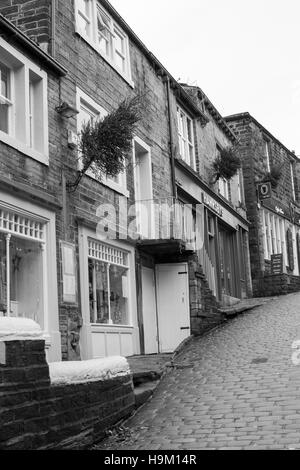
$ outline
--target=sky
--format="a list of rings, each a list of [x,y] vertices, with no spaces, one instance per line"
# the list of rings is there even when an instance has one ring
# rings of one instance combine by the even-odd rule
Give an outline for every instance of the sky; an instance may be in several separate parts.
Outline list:
[[[112,4],[146,46],[160,61],[175,79],[201,88],[223,116],[248,111],[265,127],[288,148],[300,155],[300,0],[294,0],[133,0],[110,0]]]

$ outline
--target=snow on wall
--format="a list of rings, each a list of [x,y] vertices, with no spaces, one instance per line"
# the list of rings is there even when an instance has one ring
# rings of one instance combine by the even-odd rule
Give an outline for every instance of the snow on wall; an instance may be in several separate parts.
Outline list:
[[[31,319],[26,318],[12,317],[0,317],[0,341],[30,340],[43,339],[43,334],[39,325]]]
[[[62,385],[73,384],[96,381],[102,381],[130,374],[130,369],[126,358],[118,356],[105,357],[107,358],[79,361],[71,361],[51,363],[49,365],[49,370],[51,382],[52,385]]]

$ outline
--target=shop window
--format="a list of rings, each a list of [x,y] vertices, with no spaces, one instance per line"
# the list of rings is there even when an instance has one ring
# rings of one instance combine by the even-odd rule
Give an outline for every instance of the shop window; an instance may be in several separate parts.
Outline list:
[[[91,323],[107,324],[114,325],[129,325],[128,308],[128,278],[127,253],[120,250],[97,242],[89,241],[89,257],[88,261],[89,283],[90,315],[90,319]],[[96,259],[97,258],[102,258],[102,260]]]
[[[44,327],[43,322],[44,304],[43,265],[44,260],[43,255],[44,244],[32,238],[39,238],[41,232],[39,223],[35,230],[34,226],[35,222],[29,222],[28,220],[11,214],[8,218],[8,225],[11,232],[23,232],[21,236],[13,235],[12,233],[0,231],[0,315],[19,317],[30,318],[39,323],[42,328]],[[28,239],[26,239],[25,231],[26,221],[29,232],[32,225],[32,237],[28,231]],[[3,218],[0,221],[3,229]]]

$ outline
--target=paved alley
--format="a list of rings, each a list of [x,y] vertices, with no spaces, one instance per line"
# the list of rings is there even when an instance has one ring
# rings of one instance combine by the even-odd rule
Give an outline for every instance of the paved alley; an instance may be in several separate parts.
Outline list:
[[[159,385],[152,399],[124,424],[126,428],[126,437],[119,438],[113,437],[102,442],[97,449],[143,449],[147,450],[172,449],[279,449],[300,448],[300,365],[294,365],[292,361],[292,343],[300,337],[300,292],[278,298],[230,321],[223,326],[204,337],[195,339],[175,361],[181,366],[169,372]]]

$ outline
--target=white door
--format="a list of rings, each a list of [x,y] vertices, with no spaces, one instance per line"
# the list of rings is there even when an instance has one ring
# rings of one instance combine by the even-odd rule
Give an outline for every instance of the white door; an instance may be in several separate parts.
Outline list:
[[[143,315],[144,337],[144,342],[145,354],[154,354],[158,353],[158,343],[157,320],[156,308],[155,291],[155,280],[154,273],[153,269],[142,267],[142,303]]]
[[[189,295],[188,284],[188,267],[186,263],[174,264],[157,265],[156,269],[157,295],[158,322],[159,342],[159,349],[161,353],[174,351],[181,342],[190,335]]]

